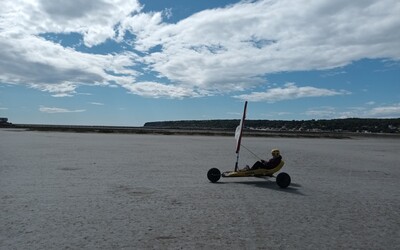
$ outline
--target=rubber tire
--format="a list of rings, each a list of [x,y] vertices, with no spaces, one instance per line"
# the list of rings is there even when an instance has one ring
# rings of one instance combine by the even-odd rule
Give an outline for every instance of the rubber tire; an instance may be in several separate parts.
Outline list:
[[[207,174],[207,178],[211,181],[210,182],[214,183],[218,181],[221,177],[221,173],[219,169],[215,168],[211,168],[208,172]]]
[[[289,176],[290,175],[284,172],[282,172],[277,175],[276,180],[277,185],[281,188],[286,188],[290,185],[291,181],[291,177]]]

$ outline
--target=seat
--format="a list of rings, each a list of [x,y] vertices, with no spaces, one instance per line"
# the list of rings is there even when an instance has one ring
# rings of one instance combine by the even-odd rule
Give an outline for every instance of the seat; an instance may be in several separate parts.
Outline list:
[[[257,177],[264,176],[268,176],[272,177],[274,173],[278,172],[284,165],[285,163],[282,159],[281,161],[275,168],[271,169],[260,169],[244,171],[236,171],[238,172],[233,171],[229,171],[222,173],[222,176],[225,177],[253,177],[253,176]]]

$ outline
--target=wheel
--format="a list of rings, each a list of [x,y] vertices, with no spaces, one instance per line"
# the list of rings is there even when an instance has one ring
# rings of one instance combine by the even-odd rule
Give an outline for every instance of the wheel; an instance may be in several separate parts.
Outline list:
[[[282,172],[277,175],[276,182],[278,186],[282,188],[286,188],[290,185],[291,181],[291,176],[290,178],[289,174]]]
[[[219,169],[215,168],[211,168],[208,172],[207,174],[207,178],[213,183],[217,182],[220,178],[221,177],[221,173]]]

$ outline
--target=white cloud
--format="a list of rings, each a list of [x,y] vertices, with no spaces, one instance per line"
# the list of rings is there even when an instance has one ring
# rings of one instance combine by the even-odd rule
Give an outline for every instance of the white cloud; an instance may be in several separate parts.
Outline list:
[[[386,106],[376,107],[370,110],[370,111],[367,113],[373,117],[388,118],[396,118],[400,117],[400,104],[392,104],[394,105]]]
[[[191,89],[172,85],[168,85],[162,84],[155,82],[140,82],[135,84],[125,85],[124,87],[131,91],[134,95],[135,94],[147,97],[158,98],[162,97],[167,98],[174,98],[181,99],[187,97],[196,97],[201,96]]]
[[[77,0],[73,1],[17,0],[3,0],[0,14],[0,83],[24,84],[48,92],[55,96],[68,96],[76,94],[76,89],[81,85],[96,85],[123,86],[133,93],[144,96],[177,98],[243,91],[265,84],[265,76],[274,72],[325,69],[333,69],[363,58],[386,58],[400,61],[400,18],[400,2],[396,0],[369,1],[337,1],[323,0],[310,2],[305,0],[294,1],[290,0],[243,1],[227,7],[202,11],[174,24],[163,22],[163,17],[174,15],[171,11],[143,13],[141,4],[135,0]],[[82,36],[83,44],[89,48],[104,43],[108,39],[125,44],[131,44],[142,53],[125,52],[103,55],[80,52],[40,37],[48,33],[61,34],[77,33]],[[137,75],[154,73],[161,78],[159,82],[137,83]],[[134,33],[134,40],[124,40],[126,32]],[[270,97],[265,93],[252,93],[260,99]],[[326,96],[336,91],[325,90]],[[314,88],[308,92],[317,92]]]
[[[0,14],[3,18],[3,23],[0,24],[5,29],[7,33],[17,34],[30,34],[35,35],[48,32],[61,33],[65,33],[76,32],[82,34],[84,42],[89,47],[103,42],[107,39],[113,39],[115,35],[114,27],[125,18],[136,12],[140,11],[141,7],[137,0],[81,0],[67,1],[55,0],[51,1],[43,0],[33,0],[29,1],[19,0],[7,0],[2,2],[2,10],[0,10]],[[7,26],[13,24],[11,27]]]
[[[317,107],[319,108],[310,109],[305,112],[306,115],[312,117],[313,119],[318,118],[318,119],[329,118],[333,118],[337,117],[337,112],[334,107]]]
[[[84,112],[87,111],[82,109],[80,110],[72,110],[61,108],[53,107],[49,107],[41,106],[39,109],[40,112],[53,114],[58,113],[77,113]]]
[[[284,116],[294,114],[291,112],[277,112],[276,114],[279,116]]]
[[[325,72],[320,76],[325,77],[330,77],[339,75],[344,74],[348,73],[347,72],[342,70],[340,71],[336,71],[337,70],[333,71]]]
[[[77,93],[75,91],[76,85],[69,82],[62,82],[64,83],[55,84],[48,84],[40,83],[42,84],[35,83],[31,83],[30,86],[34,88],[40,89],[40,90],[52,93],[54,93],[53,96],[56,97],[63,97],[70,96],[75,93]]]
[[[98,102],[90,102],[90,104],[99,106],[103,106],[105,104]]]
[[[279,0],[281,1],[245,1],[229,7],[203,11],[177,23],[167,25],[161,22],[157,29],[153,24],[137,33],[140,38],[135,42],[137,49],[145,51],[157,45],[162,46],[162,51],[150,54],[143,59],[151,65],[152,69],[176,83],[186,84],[214,91],[229,91],[242,90],[263,83],[262,75],[277,72],[336,68],[363,58],[390,58],[396,60],[400,59],[400,23],[398,16],[400,9],[400,2],[394,0],[380,1],[303,1]]]
[[[400,104],[393,104],[384,106],[380,106],[371,108],[371,104],[366,104],[366,107],[351,107],[344,110],[339,110],[338,108],[330,107],[325,107],[311,108],[304,113],[314,119],[321,119],[342,118],[351,118],[355,117],[374,118],[396,118],[400,117]]]
[[[136,55],[129,53],[114,55],[101,55],[89,54],[78,52],[70,48],[66,48],[35,36],[25,36],[10,40],[5,38],[0,35],[0,52],[2,56],[0,58],[0,82],[28,85],[35,88],[52,93],[56,96],[67,96],[75,93],[77,86],[82,84],[93,85],[106,85],[115,82],[132,82],[138,73],[127,68],[133,65],[132,61]]]
[[[254,102],[266,102],[273,103],[279,101],[297,99],[301,98],[314,97],[330,96],[350,94],[350,92],[343,90],[339,90],[341,91],[327,89],[311,87],[310,86],[300,87],[297,86],[293,83],[288,83],[282,88],[278,87],[269,89],[264,92],[253,92],[249,94],[246,94],[235,96],[237,98]]]
[[[79,52],[72,48],[67,48],[38,36],[49,32],[67,34],[71,32],[81,33],[86,46],[91,46],[102,43],[107,39],[111,39],[115,37],[114,26],[131,13],[141,9],[137,1],[113,0],[99,1],[95,0],[63,1],[3,1],[0,11],[0,82],[4,83],[21,84],[49,92],[54,96],[69,96],[76,93],[75,89],[80,85],[104,85],[130,82],[134,81],[138,73],[128,67],[134,66],[136,55],[131,52],[103,55]]]

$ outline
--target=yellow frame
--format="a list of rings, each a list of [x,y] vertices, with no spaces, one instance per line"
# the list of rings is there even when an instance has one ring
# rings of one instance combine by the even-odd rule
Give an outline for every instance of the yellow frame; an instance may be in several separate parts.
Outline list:
[[[266,176],[270,176],[272,177],[274,173],[278,172],[284,165],[285,163],[282,159],[281,161],[275,168],[271,169],[260,169],[244,171],[236,171],[238,172],[232,171],[224,172],[222,175],[222,177],[253,177]]]

